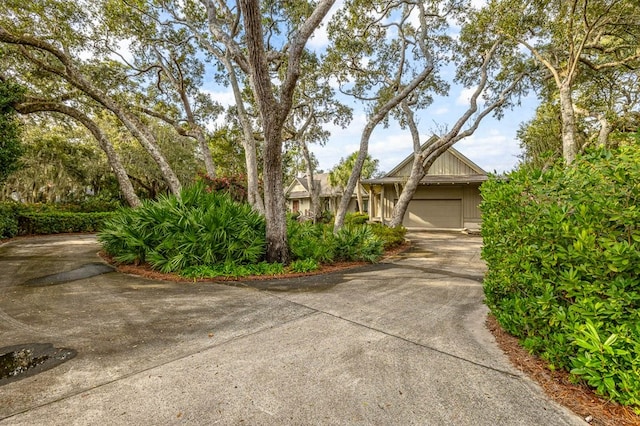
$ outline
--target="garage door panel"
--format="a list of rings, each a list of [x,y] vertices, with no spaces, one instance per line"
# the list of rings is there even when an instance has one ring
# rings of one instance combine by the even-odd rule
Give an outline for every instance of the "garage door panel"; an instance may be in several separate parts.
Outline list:
[[[462,201],[458,199],[452,200],[412,200],[409,205],[403,221],[404,227],[425,228],[462,228]]]

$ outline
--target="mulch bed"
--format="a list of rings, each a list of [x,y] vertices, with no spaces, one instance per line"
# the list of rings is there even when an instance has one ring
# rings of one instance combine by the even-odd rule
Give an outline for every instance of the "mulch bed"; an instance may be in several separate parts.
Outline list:
[[[498,345],[508,357],[512,364],[536,381],[548,396],[560,404],[568,408],[594,426],[627,426],[640,425],[640,416],[636,415],[633,410],[596,395],[592,390],[585,385],[572,383],[569,379],[569,373],[562,371],[552,371],[547,368],[548,363],[541,359],[531,354],[521,346],[517,338],[512,336],[503,330],[492,315],[489,315],[486,322],[487,327],[495,337]]]
[[[99,254],[102,259],[116,268],[118,272],[140,276],[146,278],[178,282],[225,282],[260,281],[277,279],[292,278],[324,274],[360,267],[369,264],[366,262],[337,262],[330,264],[321,264],[318,270],[306,273],[286,273],[275,275],[257,275],[242,277],[228,277],[200,278],[196,279],[183,277],[177,274],[171,273],[163,273],[152,269],[149,264],[131,265],[133,264],[119,264],[113,260],[114,259],[102,250]],[[411,246],[409,242],[406,242],[401,245],[389,250],[385,251],[384,258],[391,257],[408,250]]]

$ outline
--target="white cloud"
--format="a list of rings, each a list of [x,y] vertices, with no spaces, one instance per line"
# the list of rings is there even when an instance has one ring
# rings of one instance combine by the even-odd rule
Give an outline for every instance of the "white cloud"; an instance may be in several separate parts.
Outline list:
[[[321,25],[316,29],[310,38],[307,43],[307,47],[314,50],[320,50],[328,46],[329,42],[328,34],[327,29],[327,24],[333,17],[337,10],[341,8],[344,4],[344,0],[340,0],[335,2],[323,20]]]
[[[455,148],[487,171],[491,172],[495,171],[500,172],[508,171],[514,168],[518,161],[517,157],[521,151],[518,142],[506,132],[501,129],[499,123],[495,122],[490,128],[480,131],[456,144]]]
[[[224,107],[227,107],[231,105],[235,105],[235,98],[232,89],[228,88],[229,89],[217,91],[211,90],[203,90],[204,93],[210,95],[211,99],[219,103]],[[225,89],[224,87],[220,87],[220,89]]]
[[[128,63],[132,63],[134,59],[133,54],[130,49],[131,44],[133,39],[123,39],[118,43],[118,47],[116,50],[116,52],[111,54],[110,57],[115,60],[121,62],[124,60]]]
[[[476,89],[477,88],[462,88],[462,89],[455,101],[456,105],[468,105],[471,98]]]

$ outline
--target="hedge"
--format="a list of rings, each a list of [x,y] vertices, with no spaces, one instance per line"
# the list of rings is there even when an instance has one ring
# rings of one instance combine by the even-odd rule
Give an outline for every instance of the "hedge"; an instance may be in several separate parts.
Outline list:
[[[575,379],[585,381],[599,393],[623,404],[640,408],[640,147],[626,146],[615,152],[601,150],[579,158],[569,167],[559,164],[544,172],[521,169],[503,178],[493,177],[482,186],[483,240],[482,256],[489,268],[484,281],[486,303],[504,329],[521,339],[525,347],[549,362],[551,368],[569,369]]]
[[[80,212],[56,211],[50,206],[45,207],[38,205],[33,206],[12,202],[0,203],[0,238],[9,238],[19,235],[63,233],[68,232],[95,232],[99,230],[107,219],[113,216],[114,212]]]

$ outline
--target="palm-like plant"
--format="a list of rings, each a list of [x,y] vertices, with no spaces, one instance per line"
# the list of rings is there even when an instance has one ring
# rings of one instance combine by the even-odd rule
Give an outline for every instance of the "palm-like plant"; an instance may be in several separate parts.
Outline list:
[[[179,271],[191,266],[206,265],[229,262],[240,264],[257,263],[263,258],[265,250],[265,230],[264,219],[248,205],[235,202],[227,194],[207,191],[203,184],[199,183],[182,191],[180,199],[172,195],[160,197],[158,201],[145,203],[137,209],[123,209],[111,220],[107,223],[99,236],[105,250],[119,262],[128,263],[148,262],[154,268],[166,272]]]

